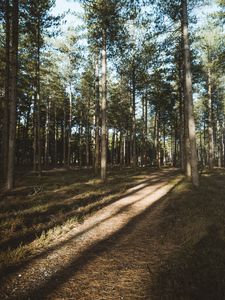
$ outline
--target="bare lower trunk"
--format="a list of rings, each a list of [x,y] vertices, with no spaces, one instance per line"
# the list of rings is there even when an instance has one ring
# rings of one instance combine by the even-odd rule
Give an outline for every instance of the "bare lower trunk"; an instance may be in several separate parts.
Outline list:
[[[135,72],[135,68],[133,65],[132,76],[132,165],[135,169],[137,165],[136,145],[136,79]]]
[[[70,83],[69,99],[69,121],[68,138],[68,147],[67,160],[67,164],[68,168],[70,168],[71,160],[71,141],[72,125],[72,92],[71,85]]]
[[[78,156],[79,154],[78,161],[78,162],[80,169],[82,165],[82,133],[83,135],[82,130],[82,124],[80,124],[79,127],[79,152]]]
[[[37,53],[36,72],[36,81],[37,87],[36,85],[37,93],[37,148],[38,168],[38,173],[40,177],[42,173],[42,168],[41,155],[42,157],[41,148],[41,108],[40,89],[40,15],[39,18],[37,28]]]
[[[102,41],[102,100],[101,104],[102,122],[102,128],[101,149],[101,179],[104,183],[106,181],[106,177],[107,159],[107,134],[106,115],[107,95],[107,67],[106,62],[107,64],[106,45],[106,32],[107,31],[103,30]]]
[[[123,149],[123,134],[121,130],[120,135],[119,147],[120,151],[120,165],[119,163],[120,167],[121,168],[122,168],[123,162],[123,154],[124,156]]]
[[[99,141],[100,143],[99,134],[99,68],[98,55],[96,55],[95,70],[95,161],[94,170],[95,174],[97,174],[99,169],[99,160],[100,156]]]
[[[57,118],[57,113],[56,104],[54,104],[54,160],[53,158],[54,162],[54,166],[57,166],[58,162],[57,155],[57,147],[58,133]]]
[[[10,15],[9,0],[7,0],[5,6],[5,38],[6,36],[5,45],[5,98],[3,101],[3,132],[2,136],[3,140],[2,142],[3,148],[2,152],[3,156],[3,182],[7,181],[6,180],[8,163],[8,150],[9,142],[8,137],[9,139],[9,109],[10,97],[9,93],[10,83]]]
[[[185,74],[184,72],[185,80],[185,101],[188,115],[186,115],[188,124],[188,131],[190,144],[191,166],[192,182],[194,186],[198,187],[199,185],[198,163],[197,154],[196,144],[195,127],[195,122],[193,112],[193,108],[192,85],[191,68],[190,55],[189,42],[188,31],[188,27],[187,4],[187,0],[182,0],[182,34],[184,50],[184,66]]]
[[[89,125],[87,125],[86,132],[86,166],[89,166],[90,164],[90,132]]]
[[[16,116],[17,94],[17,80],[18,58],[18,38],[19,34],[18,29],[18,24],[19,20],[18,15],[18,0],[13,0],[12,21],[12,59],[11,57],[12,65],[11,83],[10,104],[10,113],[9,118],[10,116],[9,131],[9,138],[8,157],[7,180],[7,189],[9,190],[13,188],[14,184],[14,159],[15,153],[16,131]]]
[[[47,168],[49,164],[49,133],[50,129],[49,131],[50,115],[50,100],[47,100],[46,111],[46,116],[45,133],[45,168]]]
[[[185,127],[184,120],[184,92],[182,86],[183,81],[182,66],[181,61],[179,64],[179,91],[178,89],[179,95],[179,126],[180,144],[180,163],[181,169],[184,173],[185,169],[185,153],[184,140],[185,142],[184,133],[185,130],[184,125]]]
[[[66,132],[67,134],[66,129],[66,101],[64,101],[63,114],[63,164],[65,168],[67,167],[66,156],[66,134],[67,136]]]
[[[145,149],[144,152],[144,163],[146,167],[147,163],[147,143],[148,127],[148,107],[147,94],[146,92],[145,101],[145,111],[144,120],[145,124],[144,129],[145,127],[144,134],[144,139],[145,143],[144,148]]]
[[[212,96],[211,77],[211,70],[209,66],[208,71],[208,140],[208,159],[209,169],[211,170],[213,169],[214,151],[213,133],[212,118]]]
[[[160,146],[160,112],[159,112],[157,120],[157,129],[156,136],[157,142],[156,151],[156,155],[157,167],[159,167],[160,169],[161,165],[161,153],[160,149],[161,151]]]
[[[114,166],[115,159],[114,158],[115,154],[114,156],[115,152],[115,129],[113,129],[112,140],[111,155],[111,165]]]

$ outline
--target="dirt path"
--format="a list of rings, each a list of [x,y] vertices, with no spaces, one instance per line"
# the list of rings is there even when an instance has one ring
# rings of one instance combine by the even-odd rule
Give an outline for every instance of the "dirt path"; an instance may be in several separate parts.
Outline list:
[[[163,243],[156,226],[160,223],[160,214],[166,203],[166,194],[182,179],[175,171],[165,170],[149,175],[149,181],[141,183],[128,191],[128,195],[99,211],[51,245],[51,251],[44,252],[40,257],[33,260],[22,269],[15,272],[3,280],[0,290],[0,299],[120,299],[152,299],[150,295],[151,275],[160,263],[161,256],[166,256],[175,246]]]

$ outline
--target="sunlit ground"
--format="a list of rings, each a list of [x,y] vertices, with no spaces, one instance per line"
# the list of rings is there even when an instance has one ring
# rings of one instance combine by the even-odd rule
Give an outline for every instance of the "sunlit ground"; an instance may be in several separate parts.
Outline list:
[[[225,285],[225,247],[225,221],[224,217],[225,205],[224,197],[225,191],[224,183],[225,177],[225,171],[217,169],[211,174],[206,173],[201,176],[201,186],[199,190],[193,189],[190,184],[183,181],[181,176],[168,170],[160,172],[152,171],[137,172],[132,178],[127,169],[115,179],[111,178],[107,186],[108,190],[114,181],[113,188],[118,187],[122,177],[126,178],[126,189],[122,191],[123,195],[103,204],[102,209],[83,216],[82,224],[68,223],[58,228],[59,232],[55,229],[30,243],[36,252],[30,248],[28,252],[29,259],[11,269],[10,274],[3,285],[9,287],[4,289],[3,298],[7,293],[17,295],[28,295],[33,299],[44,297],[51,299],[93,299],[93,294],[99,299],[224,299]],[[93,184],[99,187],[100,183],[90,178],[83,183],[92,186],[93,193]],[[77,198],[72,195],[65,203]],[[15,291],[10,290],[12,284],[17,287]],[[41,246],[37,252],[39,242]],[[33,287],[30,282],[35,282]]]

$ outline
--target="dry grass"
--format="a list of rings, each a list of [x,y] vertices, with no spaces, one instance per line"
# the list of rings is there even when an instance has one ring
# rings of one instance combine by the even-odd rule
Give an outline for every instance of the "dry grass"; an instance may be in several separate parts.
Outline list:
[[[169,242],[179,246],[171,252],[167,258],[163,259],[161,264],[157,269],[154,275],[152,291],[155,299],[189,299],[187,300],[208,299],[225,299],[225,183],[225,170],[218,169],[211,173],[205,173],[201,179],[201,187],[197,190],[192,188],[190,184],[182,183],[170,197],[171,201],[162,214],[163,221],[158,229],[163,238],[162,244]]]
[[[130,169],[125,169],[121,171],[115,170],[110,172],[107,183],[103,185],[93,174],[91,170],[60,170],[45,172],[41,178],[36,177],[35,174],[29,174],[19,181],[16,188],[10,193],[1,195],[0,208],[0,269],[17,264],[47,246],[52,241],[70,230],[90,214],[115,201],[125,193],[127,189],[137,184],[138,181],[145,180],[146,174],[150,171],[146,169],[140,169],[135,172]]]
[[[42,269],[44,265],[47,271],[55,270],[52,275],[36,285],[35,289],[27,292],[31,299],[40,299],[43,295],[43,299],[93,299],[93,294],[95,299],[177,299],[198,300],[225,299],[225,196],[225,171],[219,169],[210,174],[206,173],[201,176],[201,187],[194,190],[189,183],[183,182],[178,185],[169,193],[140,214],[130,219],[128,223],[108,238],[97,242],[82,252],[76,253],[76,240],[71,241],[62,250],[64,259],[68,259],[68,264],[63,263],[54,256],[51,269],[48,261],[42,261]],[[76,208],[76,214],[70,218],[66,218],[65,222],[54,226],[37,237],[32,243],[28,243],[9,251],[7,255],[9,260],[16,256],[20,262],[24,259],[24,251],[28,257],[42,249],[68,231],[89,214],[103,206],[115,201],[129,187],[136,186],[138,180],[146,180],[146,171],[133,173],[127,169],[122,172],[111,174],[108,184],[103,186],[92,177],[79,183],[77,178],[75,185],[79,193],[58,200],[69,204],[76,202],[81,204]],[[70,186],[61,187],[57,190],[61,196],[66,191],[71,191]],[[32,274],[33,263],[31,260],[27,272]],[[10,284],[15,287],[15,283],[13,279]],[[79,214],[80,212],[80,220],[76,219]],[[140,196],[141,190],[135,196]],[[49,201],[50,208],[53,200]],[[80,195],[84,202],[80,202]],[[88,197],[93,200],[88,202]],[[52,256],[55,251],[51,251]],[[39,263],[37,258],[37,268]]]

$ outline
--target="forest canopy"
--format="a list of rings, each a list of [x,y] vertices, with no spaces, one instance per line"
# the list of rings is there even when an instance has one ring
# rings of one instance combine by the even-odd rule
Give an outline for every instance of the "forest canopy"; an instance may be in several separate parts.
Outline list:
[[[171,165],[181,169],[195,186],[199,185],[198,172],[206,166],[211,170],[214,166],[225,167],[225,107],[224,84],[225,58],[224,35],[224,1],[204,1],[184,0],[170,1],[84,0],[76,3],[80,11],[60,11],[59,4],[63,5],[64,2],[49,0],[2,0],[0,10],[0,96],[1,100],[0,113],[0,153],[1,185],[12,190],[19,170],[32,170],[41,176],[43,170],[56,167],[75,168],[93,168],[96,175],[100,175],[103,182],[107,180],[107,168],[116,166],[123,167],[162,166]]]

